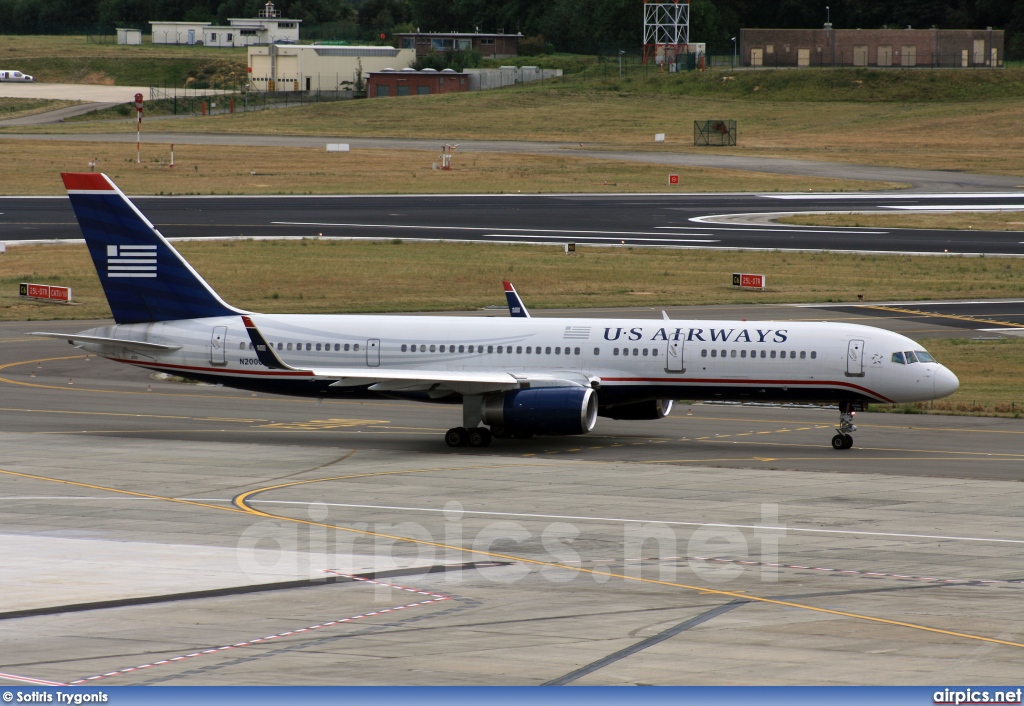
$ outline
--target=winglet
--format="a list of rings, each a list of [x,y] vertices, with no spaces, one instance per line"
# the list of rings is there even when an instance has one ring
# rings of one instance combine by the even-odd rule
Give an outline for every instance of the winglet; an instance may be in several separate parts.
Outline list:
[[[508,303],[509,311],[511,317],[526,318],[530,318],[530,315],[511,282],[507,281],[503,281],[504,290]]]

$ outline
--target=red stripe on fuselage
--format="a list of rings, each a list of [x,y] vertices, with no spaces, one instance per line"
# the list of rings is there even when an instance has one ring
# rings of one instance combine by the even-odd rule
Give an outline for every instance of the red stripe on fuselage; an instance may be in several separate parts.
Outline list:
[[[814,387],[831,386],[843,387],[857,390],[872,396],[884,402],[894,402],[887,397],[865,387],[844,381],[825,380],[821,381],[793,380],[758,380],[729,378],[725,379],[670,378],[601,377],[601,383],[616,382],[663,383],[676,384],[705,385],[758,386],[810,386]]]
[[[204,373],[214,373],[234,377],[249,377],[253,376],[272,377],[313,378],[314,374],[310,371],[239,370],[224,368],[211,368],[163,363],[147,363],[139,361],[109,358],[114,361],[144,367],[148,369],[163,368],[174,370],[199,372]]]

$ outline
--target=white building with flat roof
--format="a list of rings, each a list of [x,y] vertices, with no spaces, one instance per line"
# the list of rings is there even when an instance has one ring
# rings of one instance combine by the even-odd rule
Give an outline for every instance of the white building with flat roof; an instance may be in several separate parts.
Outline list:
[[[152,21],[152,44],[199,45],[221,47],[240,47],[256,45],[270,45],[276,43],[297,43],[299,39],[299,27],[301,20],[281,17],[272,2],[267,2],[263,10],[259,10],[259,18],[228,18],[229,25],[215,25],[209,22],[174,22]]]

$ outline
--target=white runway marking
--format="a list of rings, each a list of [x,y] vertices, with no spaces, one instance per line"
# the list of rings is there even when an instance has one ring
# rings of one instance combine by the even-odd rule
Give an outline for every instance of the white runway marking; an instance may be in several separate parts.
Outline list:
[[[484,511],[462,510],[463,514],[529,518],[536,519],[554,519],[602,522],[647,523],[656,522],[667,525],[702,527],[712,527],[824,534],[846,534],[863,536],[889,537],[974,542],[986,542],[1024,544],[1024,539],[984,538],[906,533],[864,531],[849,529],[824,529],[783,526],[771,526],[705,522],[669,521],[650,519],[618,518],[583,516],[573,516]],[[322,503],[318,499],[316,502],[331,507],[341,507],[435,513],[444,513],[446,509],[370,505],[339,503]],[[252,503],[308,505],[312,502],[293,501],[253,500]],[[216,499],[203,499],[210,502]]]
[[[890,231],[870,231],[861,229],[855,230],[824,230],[808,228],[794,228],[789,225],[780,224],[776,226],[769,224],[764,224],[765,227],[704,227],[699,230],[718,230],[731,231],[785,233],[785,232],[802,233],[843,234],[857,235],[874,234],[886,234]],[[695,227],[677,226],[654,226],[661,229],[696,229]],[[699,221],[695,217],[692,221]]]
[[[621,242],[626,240],[635,241],[642,241],[654,243],[717,243],[721,240],[695,239],[682,239],[660,238],[638,237],[619,237],[585,236],[589,240],[596,240]],[[558,236],[546,235],[514,234],[492,234],[482,234],[481,237],[490,238],[516,238],[521,239],[525,238],[538,239],[557,239],[560,243],[565,239]]]
[[[889,209],[908,210],[954,212],[989,212],[994,211],[1015,212],[1024,211],[1024,205],[1015,205],[1011,206],[1003,205],[964,205],[943,204],[941,205],[906,205],[880,206],[880,208]]]
[[[1024,193],[996,192],[994,193],[936,193],[926,194],[910,193],[876,194],[868,193],[826,194],[822,193],[812,194],[760,194],[759,197],[786,200],[871,200],[894,199],[911,201],[929,199],[981,199],[1004,198],[1024,198]]]
[[[272,225],[294,225],[324,227],[351,227],[366,228],[463,231],[479,232],[500,230],[510,233],[533,233],[540,234],[545,233],[590,236],[588,235],[616,235],[629,237],[642,236],[660,236],[664,234],[656,232],[642,232],[620,231],[552,229],[537,228],[533,229],[517,228],[486,227],[452,226],[439,226],[396,224],[392,225],[384,224],[330,223],[311,222],[272,222]],[[695,241],[699,242],[719,242],[717,241]],[[702,233],[697,235],[711,235]]]

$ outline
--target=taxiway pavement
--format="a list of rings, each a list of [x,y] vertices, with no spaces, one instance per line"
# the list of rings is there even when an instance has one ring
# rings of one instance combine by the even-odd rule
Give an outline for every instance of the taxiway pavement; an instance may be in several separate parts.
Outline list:
[[[601,422],[589,436],[497,442],[486,450],[447,449],[440,435],[459,418],[458,409],[391,401],[322,403],[177,383],[98,359],[57,341],[25,337],[27,330],[79,330],[92,322],[0,324],[0,562],[0,672],[8,677],[94,684],[830,684],[1014,683],[1024,651],[1024,579],[1018,558],[1024,542],[1024,424],[1022,420],[858,414],[857,446],[843,453],[827,445],[838,412],[819,408],[685,404],[661,422]],[[875,317],[882,326],[943,326],[895,317]]]

